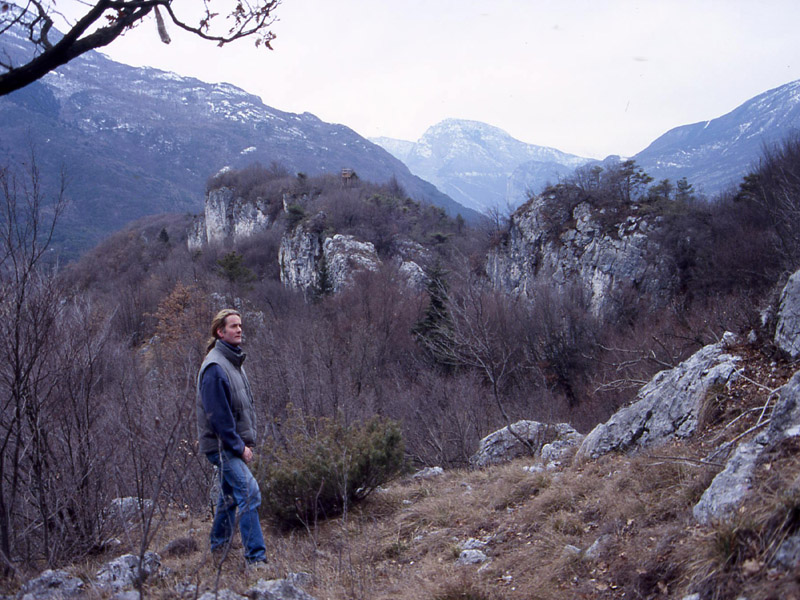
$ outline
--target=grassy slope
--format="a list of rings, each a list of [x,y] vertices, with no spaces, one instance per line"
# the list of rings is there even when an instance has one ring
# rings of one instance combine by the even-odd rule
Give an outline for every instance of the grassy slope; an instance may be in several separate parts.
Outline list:
[[[686,443],[676,442],[633,456],[616,455],[546,473],[529,473],[522,468],[533,462],[525,459],[480,471],[452,471],[430,480],[404,479],[382,490],[343,517],[288,534],[266,529],[271,572],[255,575],[245,571],[237,548],[217,572],[206,549],[210,515],[189,515],[171,511],[150,548],[159,551],[170,541],[183,536],[195,539],[198,549],[179,557],[163,557],[173,574],[147,585],[148,597],[175,598],[175,585],[182,581],[199,584],[202,591],[217,586],[243,593],[259,578],[281,578],[289,572],[306,571],[315,577],[307,591],[318,599],[471,599],[677,598],[700,591],[703,598],[800,598],[799,575],[770,565],[770,560],[782,538],[800,527],[800,443],[789,441],[771,450],[758,467],[754,489],[732,524],[701,527],[692,520],[691,509],[719,467],[700,463],[711,451],[756,425],[765,404],[774,402],[772,391],[784,383],[798,365],[772,362],[753,350],[743,347],[745,374],[732,388],[709,398],[700,432]],[[70,569],[89,581],[101,563],[126,551],[136,551],[135,535],[123,536],[122,546]],[[483,565],[457,566],[460,545],[471,537],[483,541],[490,561]],[[569,544],[584,551],[603,535],[604,547],[593,560],[567,550]]]

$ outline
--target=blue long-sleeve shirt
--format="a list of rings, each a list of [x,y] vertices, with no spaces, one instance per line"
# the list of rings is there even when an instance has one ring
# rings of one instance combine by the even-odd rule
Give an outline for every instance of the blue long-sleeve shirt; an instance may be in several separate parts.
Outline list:
[[[223,369],[217,364],[211,364],[204,371],[200,385],[201,400],[209,422],[215,433],[221,440],[224,448],[231,450],[240,456],[244,453],[245,444],[237,432],[234,418],[231,407],[231,395],[229,381]]]

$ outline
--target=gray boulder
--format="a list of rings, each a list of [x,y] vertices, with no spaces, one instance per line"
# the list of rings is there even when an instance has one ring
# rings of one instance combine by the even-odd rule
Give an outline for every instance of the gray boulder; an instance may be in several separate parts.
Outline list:
[[[599,560],[603,554],[610,546],[614,539],[611,534],[604,534],[599,536],[585,552],[583,556],[588,560]]]
[[[429,479],[438,477],[444,475],[444,470],[438,466],[433,467],[427,467],[419,471],[412,476],[412,479]]]
[[[750,488],[755,464],[763,449],[762,444],[755,442],[747,442],[739,445],[735,452],[727,462],[725,467],[714,479],[693,508],[693,516],[700,524],[708,524],[713,521],[731,517],[741,503]]]
[[[459,565],[471,565],[484,563],[489,560],[485,553],[477,549],[466,549],[461,552],[456,562]]]
[[[117,518],[124,523],[139,520],[143,512],[151,510],[153,506],[153,501],[149,499],[138,498],[134,497],[121,497],[112,500],[106,512],[107,515],[112,518]]]
[[[206,592],[199,597],[198,600],[248,600],[249,597],[243,596],[228,589],[222,589],[215,592]]]
[[[713,480],[693,509],[693,516],[701,524],[730,519],[740,505],[751,488],[754,469],[759,458],[764,451],[787,438],[800,436],[800,370],[780,390],[778,399],[771,415],[768,428],[750,441],[744,441],[739,444],[723,469]]]
[[[712,387],[726,385],[735,379],[740,358],[727,353],[728,347],[737,341],[735,335],[727,333],[720,342],[705,347],[675,368],[658,373],[640,391],[632,404],[619,410],[605,423],[599,425],[586,436],[577,453],[576,460],[594,459],[607,453],[617,451],[629,451],[660,444],[674,438],[686,438],[694,433],[706,396]]]
[[[797,569],[800,564],[800,534],[794,534],[783,541],[778,548],[771,562],[771,566],[778,566],[788,570]]]
[[[792,275],[781,293],[775,336],[775,344],[795,359],[800,355],[800,270]]]
[[[474,538],[470,538],[463,542],[460,546],[461,550],[474,550],[481,549],[487,546],[487,542],[485,541]]]
[[[140,577],[144,580],[157,575],[161,568],[161,560],[158,554],[148,551],[144,555],[140,570],[140,561],[138,556],[131,554],[126,554],[105,564],[96,574],[95,583],[99,588],[107,588],[117,591],[133,586],[138,582]]]
[[[59,600],[63,598],[78,597],[83,594],[83,583],[80,579],[60,570],[46,570],[37,577],[23,584],[17,596],[21,600]]]
[[[256,585],[250,588],[247,592],[247,597],[253,600],[315,600],[312,596],[299,588],[292,580],[288,579],[270,580],[259,580]]]
[[[523,420],[512,424],[510,431],[508,426],[492,433],[481,440],[477,451],[470,459],[470,465],[478,468],[509,461],[520,456],[530,455],[532,449],[534,456],[540,457],[546,452],[548,461],[559,458],[579,445],[583,436],[566,423],[552,424],[546,424],[529,420]]]

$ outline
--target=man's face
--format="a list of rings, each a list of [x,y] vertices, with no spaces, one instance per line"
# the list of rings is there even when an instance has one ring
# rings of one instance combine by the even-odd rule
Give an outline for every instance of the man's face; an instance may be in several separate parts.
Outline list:
[[[242,341],[242,324],[240,316],[236,315],[229,315],[225,320],[225,325],[217,330],[217,334],[221,340],[233,346],[239,346]]]

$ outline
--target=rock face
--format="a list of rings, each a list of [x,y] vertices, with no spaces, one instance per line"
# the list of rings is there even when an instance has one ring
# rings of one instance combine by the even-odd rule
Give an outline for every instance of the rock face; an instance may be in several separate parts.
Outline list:
[[[135,585],[138,576],[145,579],[157,575],[161,568],[161,560],[158,554],[149,551],[144,554],[140,570],[139,557],[131,554],[127,554],[105,564],[98,572],[96,576],[96,586],[103,588],[109,588],[116,591]]]
[[[313,222],[300,224],[291,231],[286,233],[282,238],[279,250],[280,277],[283,284],[294,289],[303,290],[310,290],[319,285],[318,267],[323,255],[323,243],[320,232],[316,230]]]
[[[495,286],[508,292],[533,297],[539,285],[562,290],[575,284],[585,292],[595,315],[606,315],[615,308],[615,299],[628,290],[658,300],[667,296],[671,288],[668,267],[652,257],[657,256],[649,236],[654,226],[643,217],[633,215],[618,223],[604,224],[602,211],[594,208],[587,202],[579,202],[570,213],[553,208],[559,200],[553,195],[535,197],[512,216],[507,239],[488,254],[487,273]]]
[[[693,515],[697,521],[703,524],[730,518],[741,503],[750,488],[755,466],[760,456],[769,448],[786,439],[800,436],[800,370],[780,390],[779,398],[773,410],[768,428],[753,440],[740,443],[722,471],[717,475],[693,509]]]
[[[204,213],[194,221],[188,237],[188,246],[191,251],[200,250],[205,244],[217,244],[229,240],[237,242],[267,229],[270,225],[271,221],[268,214],[266,201],[259,199],[253,202],[234,195],[234,191],[226,187],[206,193]]]
[[[78,597],[83,595],[84,584],[79,578],[75,577],[64,571],[47,570],[37,577],[23,584],[17,596],[22,600],[60,600],[65,598]]]
[[[800,271],[796,271],[789,279],[781,294],[775,337],[775,344],[789,354],[793,360],[800,356]]]
[[[705,347],[675,368],[658,373],[640,391],[634,403],[620,410],[605,423],[599,425],[586,436],[577,453],[576,460],[594,458],[613,451],[627,451],[659,444],[673,438],[686,438],[694,432],[707,394],[713,386],[724,386],[735,378],[739,358],[727,353],[728,347],[736,341],[736,336],[729,333],[724,336],[722,341]]]
[[[525,444],[529,445],[536,455],[547,461],[557,460],[569,452],[580,443],[583,437],[569,425],[564,423],[550,425],[534,421],[524,420],[511,424],[511,432],[507,426],[487,436],[480,441],[478,450],[470,459],[470,464],[474,467],[480,467],[507,462],[517,457],[530,454],[530,450]],[[520,438],[525,442],[521,443]]]
[[[315,221],[319,216],[307,223],[298,225],[294,230],[283,236],[279,251],[280,276],[284,285],[303,291],[307,297],[316,290],[339,292],[351,283],[355,274],[359,272],[378,270],[382,264],[372,243],[360,241],[349,235],[338,234],[325,239]]]
[[[381,262],[372,243],[359,241],[352,236],[348,235],[337,234],[332,237],[326,239],[323,245],[323,255],[326,262],[330,288],[334,292],[338,292],[351,283],[354,273],[362,271],[376,271],[380,267]]]

